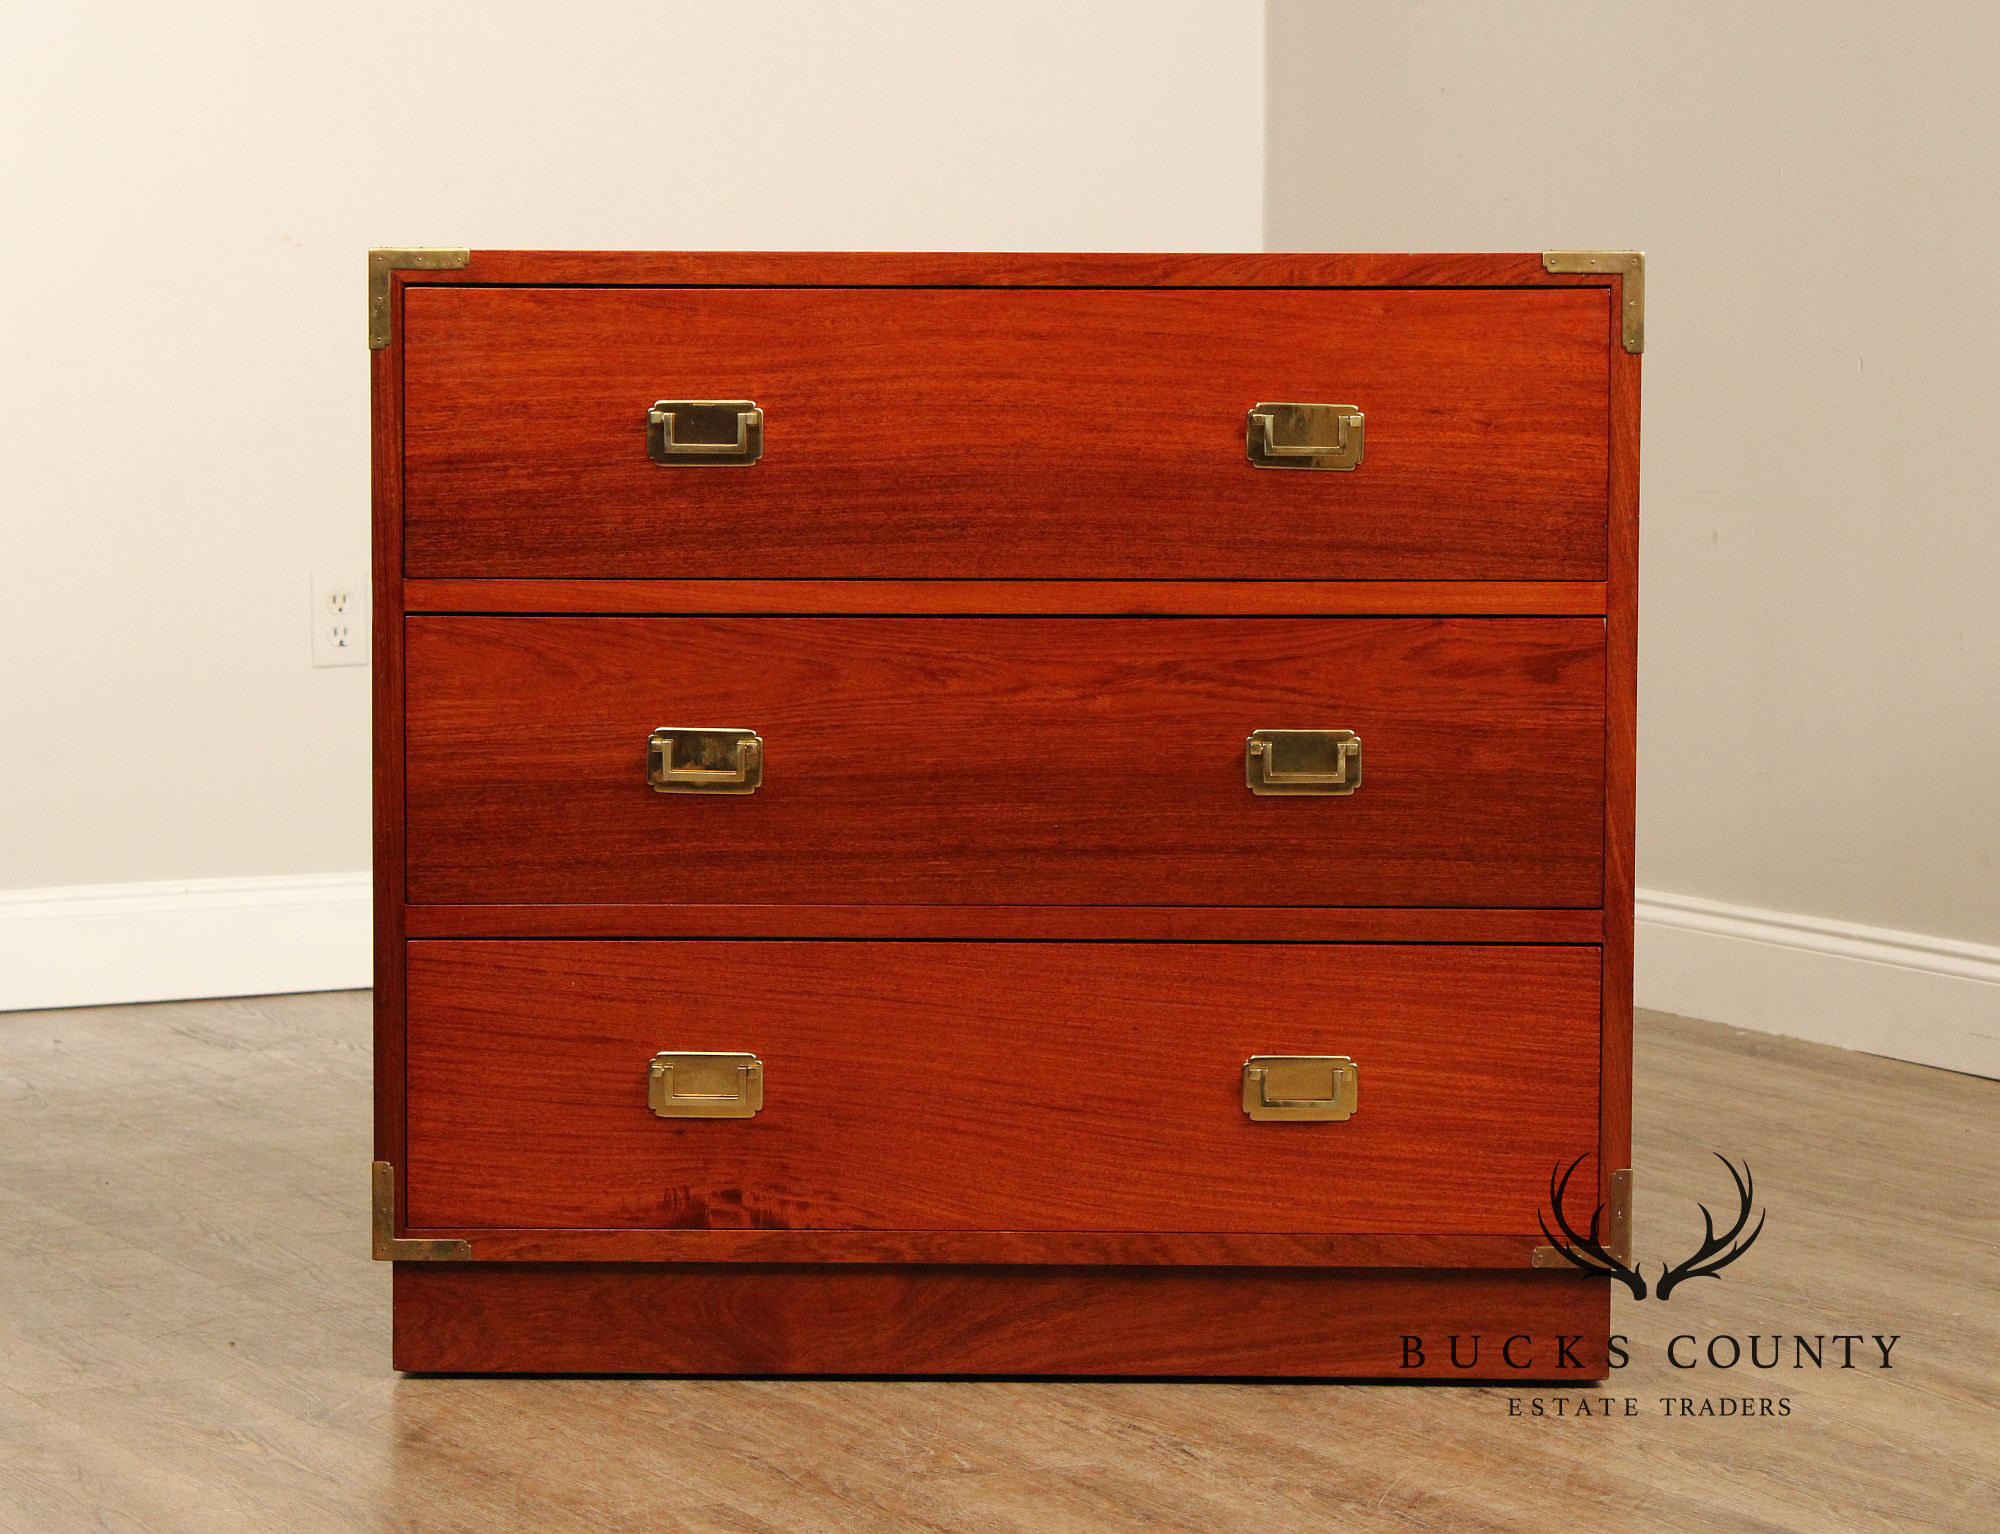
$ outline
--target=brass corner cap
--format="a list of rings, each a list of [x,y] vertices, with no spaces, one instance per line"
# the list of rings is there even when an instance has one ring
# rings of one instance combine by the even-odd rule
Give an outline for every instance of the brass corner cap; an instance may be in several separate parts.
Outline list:
[[[408,1238],[395,1236],[395,1174],[392,1162],[377,1160],[372,1163],[371,1190],[372,1222],[372,1256],[374,1260],[401,1261],[469,1260],[472,1247],[467,1240],[448,1238]]]
[[[390,343],[392,330],[390,297],[391,275],[395,270],[457,270],[469,265],[471,253],[468,249],[444,248],[376,248],[370,250],[368,260],[368,316],[369,346],[371,350],[385,349]]]
[[[1634,1191],[1634,1172],[1627,1168],[1615,1170],[1609,1176],[1608,1199],[1604,1209],[1605,1225],[1604,1249],[1617,1261],[1628,1265],[1633,1261],[1634,1245],[1633,1219]],[[1575,1267],[1555,1246],[1538,1245],[1531,1251],[1530,1266],[1534,1268],[1571,1269]]]
[[[1623,280],[1622,336],[1625,349],[1634,355],[1644,351],[1645,255],[1640,251],[1548,251],[1542,257],[1545,270],[1552,274],[1597,274],[1622,276]]]

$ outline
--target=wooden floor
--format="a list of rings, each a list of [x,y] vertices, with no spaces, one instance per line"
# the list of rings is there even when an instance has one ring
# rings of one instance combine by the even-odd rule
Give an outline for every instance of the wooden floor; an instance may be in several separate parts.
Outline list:
[[[1638,1252],[1648,1263],[1690,1250],[1701,1227],[1694,1200],[1729,1192],[1713,1149],[1749,1158],[1770,1222],[1759,1246],[1723,1276],[1613,1312],[1634,1359],[1604,1390],[1543,1390],[1544,1403],[1634,1399],[1637,1416],[1516,1418],[1504,1389],[1144,1383],[399,1379],[388,1370],[388,1267],[367,1260],[368,1002],[361,993],[0,1016],[0,1528],[189,1530],[670,1528],[696,1530],[1327,1530],[1337,1526],[1445,1530],[1992,1530],[2000,1526],[2000,1084],[1680,1020],[1642,1017],[1638,1050]],[[1671,1335],[1898,1333],[1893,1370],[1672,1370],[1661,1355]],[[1787,1399],[1787,1416],[1666,1417],[1663,1397]]]

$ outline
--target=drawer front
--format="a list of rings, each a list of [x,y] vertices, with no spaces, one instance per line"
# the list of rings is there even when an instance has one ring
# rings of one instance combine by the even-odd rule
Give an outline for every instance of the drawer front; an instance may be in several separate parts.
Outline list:
[[[1533,1233],[1552,1170],[1597,1145],[1599,952],[1596,948],[992,943],[419,942],[409,945],[407,1091],[408,1220],[413,1228],[501,1228]],[[1255,1121],[1244,1112],[1243,1064],[1267,1054],[1346,1057],[1355,1063],[1353,1115],[1341,1121]],[[658,1052],[754,1054],[760,1066],[761,1108],[750,1117],[659,1117],[649,1103],[649,1064]]]
[[[1602,899],[1605,659],[1599,618],[1338,619],[630,618],[430,616],[407,621],[407,896],[413,903],[465,903],[1593,907]],[[1346,795],[1257,795],[1246,786],[1246,742],[1254,730],[1345,729],[1360,737],[1359,787]],[[761,785],[744,794],[655,793],[649,786],[648,738],[659,728],[744,729],[762,736]]]
[[[1604,579],[1606,567],[1609,314],[1604,290],[1243,290],[641,289],[414,287],[404,295],[404,528],[407,573],[414,577]],[[1250,407],[1279,402],[1355,405],[1364,415],[1361,464],[1350,472],[1253,468],[1245,451]],[[681,400],[752,400],[763,412],[760,459],[751,466],[657,465],[649,455],[648,407]]]

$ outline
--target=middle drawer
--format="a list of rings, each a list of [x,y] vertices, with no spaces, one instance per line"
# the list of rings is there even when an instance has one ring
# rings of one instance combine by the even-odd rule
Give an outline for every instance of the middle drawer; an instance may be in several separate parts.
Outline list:
[[[407,619],[407,896],[412,903],[935,904],[1593,907],[1601,902],[1605,668],[1602,620],[1586,618],[1231,618],[501,617],[436,615]],[[762,781],[753,794],[657,794],[648,784],[648,736],[661,728],[754,730],[762,739]],[[1346,730],[1358,737],[1360,786],[1348,794],[1255,795],[1246,784],[1245,739],[1258,730]]]

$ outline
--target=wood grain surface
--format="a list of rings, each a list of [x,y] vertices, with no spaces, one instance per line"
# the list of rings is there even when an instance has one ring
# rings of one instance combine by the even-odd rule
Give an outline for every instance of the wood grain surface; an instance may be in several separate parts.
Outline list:
[[[1295,1232],[1534,1233],[1553,1165],[1593,1150],[1597,1136],[1598,952],[1592,948],[900,943],[417,942],[409,960],[407,1227],[575,1227]],[[1344,1123],[1253,1123],[1241,1110],[1240,1066],[1261,1053],[1349,1055],[1361,1069],[1358,1112]],[[661,1050],[751,1051],[764,1062],[764,1111],[747,1120],[660,1120],[646,1106],[647,1064]]]
[[[408,898],[415,903],[987,904],[1593,907],[1603,894],[1604,631],[1601,619],[1059,619],[435,617],[408,620]],[[1347,797],[1255,797],[1243,784],[1243,741],[1254,728],[1352,728],[1364,741],[1363,785]],[[655,795],[645,783],[645,740],[656,726],[749,727],[764,736],[764,786],[751,796]]]
[[[1619,280],[1614,273],[1550,274],[1540,253],[1104,252],[723,251],[475,250],[465,269],[396,272],[398,285],[526,285],[750,287],[1223,288],[1591,287],[1612,290]]]
[[[373,1112],[375,1158],[403,1165],[403,996],[405,884],[404,604],[401,550],[402,468],[402,348],[397,346],[370,352],[371,454],[371,784],[372,934],[375,1076]]]
[[[1605,289],[1163,290],[497,288],[419,284],[403,288],[405,569],[420,577],[994,577],[1597,580],[1605,578],[1608,387]],[[1342,402],[1367,412],[1365,459],[1353,473],[1254,470],[1244,454],[1245,411],[1260,401]],[[763,461],[746,468],[659,468],[645,454],[645,412],[659,398],[754,399],[765,412]]]
[[[1383,1232],[1250,1232],[1011,1230],[1004,1231],[615,1228],[571,1229],[435,1226],[405,1233],[467,1241],[477,1262],[592,1263],[759,1263],[979,1265],[1443,1269],[1527,1271],[1543,1235]],[[1588,1217],[1580,1200],[1572,1212]]]
[[[1598,944],[1603,914],[1595,909],[1540,909],[1432,907],[1360,907],[968,905],[654,904],[491,904],[409,906],[403,914],[408,937],[918,938],[1025,941],[1072,940],[1292,942],[1525,943]]]
[[[400,1370],[712,1374],[1168,1375],[1592,1380],[1606,1373],[1609,1300],[1605,1281],[1569,1274],[1390,1273],[1301,1270],[966,1268],[742,1266],[738,1267],[397,1264],[393,1361]],[[1454,1369],[1444,1337],[1489,1334],[1475,1369]],[[1407,1369],[1403,1338],[1411,1334],[1438,1339]],[[1527,1367],[1508,1367],[1501,1344],[1517,1334],[1513,1357]],[[1574,1338],[1566,1356],[1555,1339]]]
[[[1631,1165],[1631,1080],[1636,884],[1636,773],[1638,686],[1638,604],[1641,360],[1614,342],[1610,345],[1612,388],[1612,431],[1610,465],[1609,580],[1606,622],[1606,691],[1604,895],[1605,942],[1601,1058],[1605,1082],[1622,1084],[1604,1094],[1602,1172]],[[1612,310],[1612,332],[1618,330],[1616,308]],[[1599,1196],[1609,1198],[1608,1183]]]
[[[601,1158],[607,1200],[631,1196],[630,1151],[599,1155],[593,1061],[644,1033],[638,1014],[596,1005],[587,952],[702,954],[692,1008],[744,971],[749,994],[779,996],[821,1101],[850,1116],[836,1151],[777,1134],[778,1202],[760,1203],[761,1156],[696,1166],[677,1217],[573,1229],[476,1221],[464,1228],[538,1277],[478,1265],[414,1274],[404,1317],[432,1324],[469,1368],[520,1367],[519,1347],[627,1349],[621,1368],[830,1370],[870,1352],[1005,1373],[1063,1356],[1107,1372],[1213,1372],[1255,1352],[1222,1328],[1247,1308],[1311,1374],[1367,1373],[1353,1327],[1407,1301],[1433,1318],[1458,1311],[1397,1264],[1513,1266],[1537,1234],[1455,1224],[1336,1230],[1214,1213],[1189,1228],[1057,1194],[1055,1220],[1004,1227],[996,1212],[1029,1198],[986,1164],[1136,1173],[1139,1204],[1171,1153],[1119,1097],[1103,1144],[1072,1122],[1031,1140],[1011,1068],[1093,1017],[1092,1045],[1158,1014],[1136,1051],[1199,1048],[1228,1032],[1209,972],[1254,991],[1278,954],[1385,954],[1403,969],[1443,952],[1529,966],[1487,982],[1499,1037],[1548,1051],[1604,1171],[1627,1162],[1638,363],[1617,344],[1617,277],[1552,277],[1525,256],[1043,256],[478,252],[466,270],[396,277],[394,344],[375,356],[377,837],[378,899],[377,1154],[396,1162],[407,1230],[427,1184],[409,1173],[404,1084],[443,1082],[440,1125],[474,1096],[475,1140],[518,1120],[506,1156]],[[1230,801],[1202,799],[1214,766],[1182,744],[1246,682],[1283,701],[1401,704],[1363,731],[1368,770],[1357,814],[1300,828],[1261,820],[1239,772],[1242,728],[1229,744]],[[662,682],[688,703],[752,701],[811,746],[752,800],[760,820],[660,827],[634,761],[655,724],[757,722],[653,716]],[[1351,400],[1369,411],[1368,458],[1352,476],[1254,471],[1242,459],[1242,410],[1257,399]],[[643,407],[656,397],[742,394],[768,411],[767,460],[751,471],[660,471],[643,457]],[[1006,1089],[946,1092],[932,1107],[944,1130],[871,1137],[844,1064],[857,998],[879,997],[891,1022],[862,1048],[866,1095],[888,1091],[894,1047]],[[449,1038],[452,1055],[405,1062],[404,957],[563,949],[520,984],[450,983],[411,1025],[413,1050]],[[492,629],[403,613],[627,615],[649,642],[577,652],[586,629]],[[603,936],[928,938],[926,943],[404,943],[404,937]],[[754,659],[652,641],[781,615],[802,633]],[[1270,651],[1188,649],[1166,631],[1340,615],[1255,629],[1322,635]],[[860,1192],[843,1230],[792,1223],[828,1164]],[[1270,1276],[1339,1284],[1344,1322],[1307,1338],[1304,1303]],[[1418,1050],[1424,1070],[1464,1071],[1470,1041],[1434,1015]],[[1275,939],[1579,945],[1480,949],[1292,949]],[[1413,1173],[1391,1146],[1371,1183],[1420,1189],[1447,1144]],[[956,1194],[978,1220],[927,1231],[894,1206],[948,1207]],[[1457,1157],[1486,1179],[1499,1130],[1477,1122]],[[647,1328],[661,1306],[705,1321],[706,1343]],[[892,635],[815,615],[937,615]],[[957,949],[1013,983],[931,973]],[[1530,1304],[1512,1289],[1476,1314],[1507,1325]],[[1062,1333],[1066,1319],[1097,1327],[1098,1364]],[[887,761],[906,767],[909,805],[882,796]],[[977,1025],[945,1034],[921,1025],[924,1007]],[[829,1292],[805,1261],[838,1263],[847,1288]],[[1312,1016],[1327,986],[1303,983],[1293,1015]],[[601,735],[643,724],[614,762]],[[1035,629],[1084,643],[1009,647]],[[1156,621],[1057,625],[1049,613]],[[460,629],[419,665],[425,630]],[[915,969],[839,956],[907,953]],[[1326,630],[1370,642],[1337,657]]]
[[[452,579],[405,582],[404,610],[416,612],[509,613],[852,615],[869,614],[1154,616],[1159,615],[1270,616],[1389,615],[1603,615],[1607,590],[1602,582],[1340,581],[1246,581],[708,580],[534,580]]]

